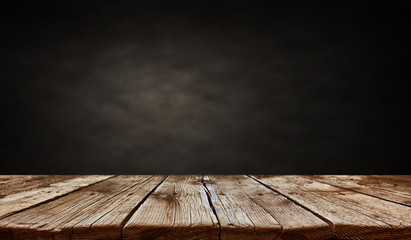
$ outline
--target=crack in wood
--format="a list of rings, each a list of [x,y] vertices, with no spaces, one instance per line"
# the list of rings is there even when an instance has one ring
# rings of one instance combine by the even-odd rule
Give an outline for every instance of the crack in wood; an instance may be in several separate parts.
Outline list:
[[[291,201],[297,205],[310,212],[319,218],[323,221],[327,223],[331,229],[332,232],[336,231],[335,230],[335,226],[333,222],[316,212],[300,203],[287,195],[273,188],[262,182],[253,176],[251,175],[245,175],[248,177],[254,180],[260,184],[261,184],[267,188],[283,196]]]
[[[169,176],[165,176],[163,180],[150,191],[140,202],[140,203],[135,206],[126,217],[122,222],[120,226],[121,231],[120,235],[120,239],[123,239],[123,231],[124,227],[132,216],[138,209],[148,198],[167,178]]]
[[[27,207],[17,211],[15,211],[9,214],[6,214],[0,217],[0,220],[11,216],[30,209],[34,208],[38,206],[43,205],[61,198],[73,193],[93,186],[97,184],[108,180],[112,178],[116,177],[116,175],[114,175],[107,178],[97,181],[86,186],[80,187],[78,187],[78,188],[61,195],[56,196],[52,198],[50,198],[44,201],[34,204],[31,205]]]
[[[324,181],[323,181],[316,179],[311,179],[313,180],[320,183],[327,184],[331,186],[332,186],[346,190],[355,192],[361,194],[365,195],[379,199],[390,202],[401,205],[408,207],[411,207],[411,202],[410,204],[406,204],[401,202],[395,201],[381,197],[366,193],[365,192],[350,188],[344,187],[334,184]]]
[[[30,202],[32,205],[1,218],[0,239],[27,239],[33,234],[33,238],[60,240],[65,239],[107,239],[126,239],[154,239],[158,240],[171,239],[276,239],[327,239],[331,240],[348,239],[407,239],[411,236],[410,207],[394,200],[407,201],[407,194],[400,195],[409,191],[409,183],[397,177],[392,177],[399,180],[375,180],[376,176],[339,176],[331,177],[286,175],[288,176],[260,175],[217,175],[137,176],[107,176],[106,180],[98,177],[85,181],[76,188],[77,181],[71,182],[61,195],[54,194],[59,190],[52,186],[54,195],[46,197],[47,189],[41,190],[46,185],[36,180],[32,185],[38,188],[23,187],[34,192],[38,191],[43,194],[41,198]],[[374,186],[392,186],[398,181],[392,191],[399,193],[391,197],[387,189],[373,191]],[[370,187],[357,188],[359,181],[371,183]],[[19,202],[25,192],[20,197],[17,191],[8,191],[17,196]],[[5,202],[10,201],[5,193]],[[339,182],[340,179],[352,179],[345,181]]]
[[[206,176],[203,175],[202,179],[201,181],[206,191],[207,198],[209,203],[210,207],[212,210],[217,220],[217,223],[219,227],[219,240],[221,240],[221,224],[219,219],[215,208],[212,202],[211,194],[209,189],[208,188],[204,179]],[[209,179],[206,181],[210,181]]]

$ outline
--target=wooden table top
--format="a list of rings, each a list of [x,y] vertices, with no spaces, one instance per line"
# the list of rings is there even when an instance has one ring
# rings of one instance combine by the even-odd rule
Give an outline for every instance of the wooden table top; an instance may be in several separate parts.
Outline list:
[[[271,239],[411,239],[411,176],[383,175],[359,175],[307,176],[287,175],[283,176],[203,175],[122,175],[118,176],[98,175],[60,175],[54,176],[22,175],[10,176],[0,175],[0,239],[168,239]]]

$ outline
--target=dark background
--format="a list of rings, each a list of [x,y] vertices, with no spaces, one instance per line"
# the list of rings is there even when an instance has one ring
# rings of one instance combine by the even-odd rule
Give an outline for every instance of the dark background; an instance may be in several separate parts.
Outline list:
[[[159,173],[288,174],[347,174],[372,173],[389,174],[410,173],[407,162],[410,158],[409,58],[410,50],[410,1],[234,1],[228,2],[192,1],[29,1],[1,2],[1,42],[2,126],[3,150],[0,174],[92,174],[96,173],[143,174]]]

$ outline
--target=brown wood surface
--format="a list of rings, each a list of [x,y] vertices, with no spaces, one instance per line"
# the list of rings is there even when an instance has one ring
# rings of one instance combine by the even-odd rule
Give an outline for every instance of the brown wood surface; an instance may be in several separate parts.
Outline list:
[[[97,239],[103,237],[106,239],[117,239],[121,237],[122,223],[137,205],[157,186],[165,179],[161,176],[118,176],[105,181],[69,194],[54,201],[43,204],[0,220],[0,228],[12,232],[15,239],[26,239],[32,237],[44,239],[74,239],[78,238]]]
[[[204,182],[210,197],[210,200],[213,205],[221,227],[221,239],[259,239],[263,240],[270,239],[275,239],[281,232],[281,226],[274,217],[261,206],[254,201],[249,195],[254,195],[258,196],[256,192],[255,183],[246,177],[242,176],[229,176],[225,177],[217,176],[204,176]]]
[[[372,176],[357,176],[335,175],[319,175],[317,176],[313,176],[312,179],[335,186],[347,189],[379,198],[383,199],[397,203],[403,204],[411,207],[411,192],[408,185],[406,179],[393,180],[385,178],[381,178]]]
[[[4,196],[0,200],[0,218],[4,217],[25,209],[42,203],[64,195],[81,188],[110,178],[110,176],[82,176],[74,178],[68,178],[62,177],[57,179],[65,181],[55,182],[56,178],[52,177],[53,181],[44,180],[45,184],[38,184],[35,180],[33,186],[27,187],[17,187],[12,185],[10,188],[15,188],[15,190],[9,190],[5,191],[8,195],[4,194],[0,194]],[[31,184],[24,181],[25,184],[29,185]],[[33,180],[38,179],[33,176]],[[6,188],[8,187],[4,186],[2,187]]]
[[[151,176],[147,175],[107,176],[24,176],[2,175],[0,179],[0,239],[191,239],[324,239],[336,238],[343,239],[411,239],[411,177],[391,175],[357,175],[281,176],[209,175]]]
[[[292,201],[262,185],[250,178],[245,176],[205,176],[206,186],[213,197],[212,203],[214,206],[221,225],[221,239],[277,239],[308,239],[327,239],[332,236],[332,232],[328,223],[319,218],[309,211],[296,204]]]
[[[75,178],[80,176],[72,175],[17,175],[19,176],[11,175],[0,175],[0,199],[8,195],[10,195],[43,187],[48,187],[53,184],[59,182]]]
[[[359,236],[363,239],[395,239],[400,238],[409,239],[411,236],[411,207],[405,206],[387,201],[367,195],[315,181],[307,177],[297,176],[280,176],[276,177],[269,177],[265,180],[264,177],[256,177],[279,191],[286,189],[287,194],[291,194],[300,200],[306,200],[310,198],[320,198],[323,203],[308,203],[302,204],[308,208],[324,208],[314,210],[325,217],[330,219],[334,223],[336,236],[343,238],[351,237],[353,232],[361,232],[357,227],[363,225],[365,220],[367,226],[361,228],[364,232]],[[333,218],[340,215],[347,220],[342,221]],[[359,216],[365,216],[369,219],[358,219]],[[383,231],[387,229],[387,224],[391,232]],[[348,220],[352,223],[347,225]],[[323,209],[330,208],[330,205],[332,209]]]
[[[125,226],[123,232],[124,239],[199,239],[219,239],[218,221],[209,203],[205,188],[202,182],[202,176],[169,176],[146,200],[137,210],[129,220]]]

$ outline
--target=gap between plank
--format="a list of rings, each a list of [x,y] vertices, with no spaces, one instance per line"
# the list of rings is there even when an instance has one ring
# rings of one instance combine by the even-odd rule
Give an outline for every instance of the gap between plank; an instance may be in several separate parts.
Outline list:
[[[361,194],[376,198],[382,200],[390,202],[401,205],[408,207],[411,207],[411,206],[407,205],[403,203],[398,202],[391,200],[376,196],[355,190],[344,187],[339,186],[331,183],[320,181],[314,178],[310,178],[308,179],[313,180],[317,182],[330,185],[334,187],[340,188],[346,190],[347,190]]]
[[[118,175],[114,175],[112,176],[107,178],[96,182],[88,185],[87,186],[79,187],[79,188],[66,193],[46,200],[32,205],[23,209],[19,210],[9,214],[3,215],[5,216],[0,217],[0,219],[3,219],[19,213],[36,207],[41,205],[44,204],[51,202],[60,198],[66,196],[70,194],[92,186],[110,179],[115,177]]]
[[[245,175],[248,177],[252,179],[266,187],[271,190],[283,196],[297,205],[310,212],[319,218],[323,221],[327,223],[330,227],[334,235],[335,231],[335,226],[333,222],[322,216],[314,211],[303,205],[291,198],[275,189],[269,186],[258,179],[251,175]]]
[[[105,200],[108,201],[122,194],[126,191],[127,191],[132,188],[139,185],[143,184],[148,181],[154,177],[154,175],[151,175],[151,176],[144,180],[140,182],[138,182],[130,186],[126,189],[122,190],[122,191],[115,194],[107,199]],[[109,211],[105,213],[97,219],[92,223],[90,225],[89,229],[91,230],[93,224],[95,223],[109,213],[114,210],[114,208]],[[72,226],[72,229],[70,234],[69,235],[69,240],[71,240],[72,236],[74,233],[74,229],[78,223],[76,223],[76,224]],[[89,213],[86,218],[91,215]]]
[[[212,204],[211,195],[211,194],[204,181],[204,174],[201,181],[206,191],[207,198],[210,206],[217,220],[217,222],[219,229],[219,240],[221,240],[221,226],[220,221],[216,212],[214,205]]]
[[[280,222],[275,218],[275,216],[268,211],[267,210],[264,206],[262,206],[252,198],[245,192],[245,194],[250,200],[251,201],[255,203],[255,204],[259,206],[273,218],[275,219],[275,220],[280,226],[281,227],[279,232],[275,238],[273,239],[275,240],[279,238],[282,234],[284,230],[284,228]],[[246,177],[248,177],[247,175]]]
[[[123,231],[124,227],[127,223],[129,220],[138,209],[148,198],[168,177],[168,174],[163,180],[148,193],[137,205],[137,206],[134,207],[122,222],[120,226],[121,230],[120,237],[120,239],[124,239],[123,236]],[[153,174],[152,178],[154,176]]]
[[[391,237],[393,235],[394,227],[390,224],[385,221],[383,220],[385,219],[378,219],[373,216],[371,216],[367,214],[361,212],[357,210],[346,206],[340,203],[331,201],[330,200],[323,197],[319,195],[315,194],[311,192],[308,193],[312,195],[313,195],[326,201],[328,201],[333,203],[342,207],[353,211],[359,214],[361,214],[373,219],[384,223],[388,225],[391,229],[390,233]],[[304,189],[303,189],[298,186],[296,187],[304,191]],[[359,207],[365,210],[367,209],[365,209],[360,206]]]

